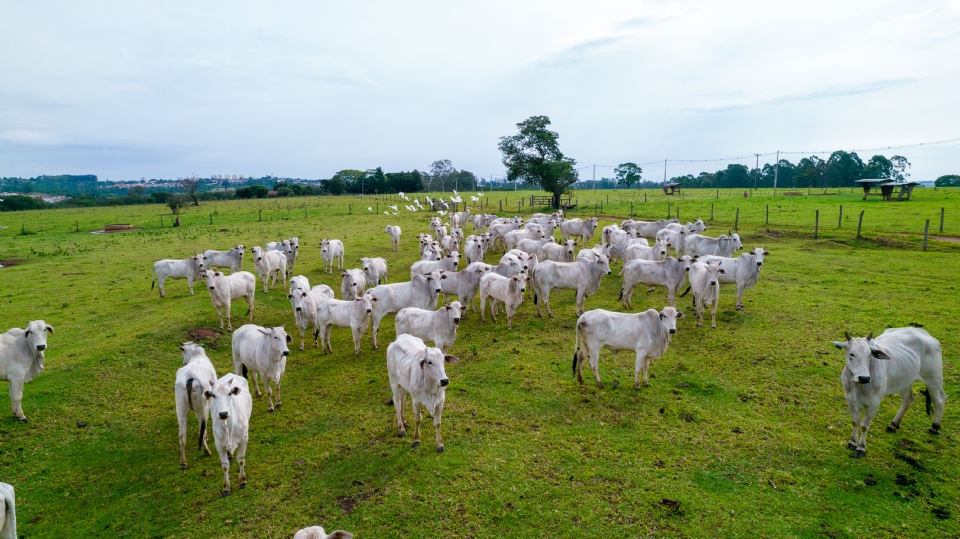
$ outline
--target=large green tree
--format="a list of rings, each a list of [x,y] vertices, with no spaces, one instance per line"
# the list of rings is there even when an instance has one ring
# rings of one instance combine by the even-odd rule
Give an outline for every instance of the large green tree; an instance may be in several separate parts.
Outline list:
[[[500,137],[499,148],[503,155],[502,163],[507,167],[507,181],[524,181],[538,185],[542,189],[552,193],[552,207],[560,208],[560,196],[577,181],[577,172],[574,167],[576,161],[563,155],[558,146],[559,134],[546,128],[552,123],[547,116],[533,116],[518,124],[518,135]]]
[[[639,183],[641,179],[642,168],[631,162],[619,164],[615,169],[615,174],[618,184],[625,185],[628,189],[635,183]]]
[[[937,178],[935,182],[935,186],[940,187],[960,187],[960,175],[944,175]]]
[[[863,179],[883,179],[892,178],[893,170],[893,163],[883,155],[874,155],[866,164],[861,175]]]
[[[825,182],[827,187],[844,187],[853,186],[855,181],[860,179],[864,168],[864,164],[856,152],[847,152],[842,150],[833,152],[827,160],[824,175]]]

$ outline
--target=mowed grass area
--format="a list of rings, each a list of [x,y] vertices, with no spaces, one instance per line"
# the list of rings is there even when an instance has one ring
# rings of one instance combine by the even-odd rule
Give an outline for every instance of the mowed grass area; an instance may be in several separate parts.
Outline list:
[[[376,199],[328,198],[210,203],[186,212],[180,229],[160,228],[160,206],[0,213],[0,258],[26,261],[0,271],[0,331],[42,318],[54,326],[43,373],[25,387],[26,424],[15,422],[6,396],[0,397],[0,480],[16,485],[20,534],[29,537],[287,537],[308,524],[352,531],[359,537],[942,537],[960,534],[960,480],[957,301],[959,243],[931,240],[926,253],[919,249],[925,218],[936,231],[942,206],[947,216],[944,236],[960,236],[960,191],[919,189],[910,203],[861,202],[859,193],[800,198],[693,191],[682,200],[637,191],[580,192],[577,216],[593,215],[592,204],[603,202],[601,227],[629,216],[631,199],[638,218],[659,218],[680,205],[682,219],[705,218],[710,236],[733,228],[736,207],[745,247],[765,246],[769,252],[758,287],[747,292],[745,312],[734,311],[734,290],[723,288],[716,329],[697,328],[687,296],[678,305],[687,314],[664,357],[652,363],[650,387],[633,390],[633,354],[601,353],[600,370],[606,389],[572,379],[574,296],[571,291],[551,295],[556,319],[538,318],[531,300],[521,306],[513,331],[471,313],[460,326],[443,417],[444,454],[434,452],[432,423],[425,421],[421,448],[397,437],[384,354],[393,336],[392,315],[381,326],[381,350],[373,351],[367,333],[360,358],[353,357],[349,330],[334,330],[334,354],[322,355],[311,346],[301,353],[286,290],[256,291],[256,324],[285,326],[295,337],[283,385],[283,409],[268,415],[265,398],[255,399],[248,452],[248,488],[221,499],[222,476],[217,455],[206,457],[196,450],[196,422],[189,420],[188,470],[180,471],[172,381],[182,362],[178,347],[192,328],[218,326],[215,312],[201,283],[190,297],[185,281],[168,281],[166,300],[150,289],[153,261],[242,243],[248,247],[296,235],[302,251],[294,272],[339,290],[339,275],[323,276],[317,243],[325,236],[344,240],[349,268],[363,255],[387,258],[391,282],[409,280],[409,265],[417,259],[416,234],[427,231],[429,214],[404,212],[396,217],[367,212]],[[940,436],[928,435],[922,399],[917,399],[896,435],[883,432],[899,406],[899,396],[886,398],[870,432],[865,460],[851,459],[845,445],[851,431],[839,379],[843,360],[829,340],[918,323],[942,342],[948,401]],[[620,311],[618,265],[586,307]],[[205,345],[221,376],[232,368],[229,333]],[[638,289],[633,300],[638,309],[663,308],[667,294]],[[104,236],[86,232],[114,222],[132,223],[144,230]],[[383,226],[398,223],[404,232],[401,252],[393,252]],[[491,193],[490,200],[509,199],[502,215],[514,214],[520,193]],[[862,241],[853,240],[859,209],[866,209]],[[812,239],[815,209],[821,209],[821,239]],[[235,328],[244,322],[242,301],[233,303]],[[836,229],[839,204],[844,205],[843,227]],[[243,270],[254,271],[248,252]]]

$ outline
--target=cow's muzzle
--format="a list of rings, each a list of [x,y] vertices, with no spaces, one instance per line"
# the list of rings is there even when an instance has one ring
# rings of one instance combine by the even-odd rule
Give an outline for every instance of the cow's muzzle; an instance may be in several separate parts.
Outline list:
[[[227,411],[221,411],[223,412],[219,412],[219,417],[221,420],[225,420],[229,418],[229,412]]]
[[[286,350],[282,352],[282,356],[289,356],[289,350]]]
[[[294,309],[298,312],[301,312],[302,308],[300,307],[296,307],[296,309]]]
[[[210,286],[209,288],[210,290],[214,290],[215,288],[214,286]]]
[[[675,329],[677,328],[670,328],[669,331],[670,334],[675,334],[677,330]]]
[[[445,378],[440,380],[440,385],[445,387],[446,386],[449,384],[449,379],[447,378]]]
[[[715,286],[717,283],[717,281],[713,280],[711,281],[710,282],[710,286]]]
[[[863,384],[869,384],[872,377],[868,376],[858,376],[858,383]]]
[[[440,294],[441,290],[440,288],[436,288],[435,290],[438,294],[439,292]]]
[[[366,309],[368,310],[365,312],[370,313],[372,312],[372,309]]]
[[[37,351],[41,351],[45,350],[46,346],[45,344],[40,344],[36,346]]]
[[[757,266],[760,267],[761,267],[763,263],[761,262],[757,262]]]
[[[459,324],[460,320],[460,318],[456,317],[458,318],[454,318],[453,320],[455,324]]]

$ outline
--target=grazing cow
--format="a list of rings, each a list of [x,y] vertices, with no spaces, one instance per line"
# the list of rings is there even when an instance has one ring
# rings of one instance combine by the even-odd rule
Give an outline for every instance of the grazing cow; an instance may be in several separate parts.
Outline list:
[[[719,300],[720,289],[719,284],[719,275],[727,273],[721,267],[721,263],[702,263],[698,262],[691,265],[689,274],[690,286],[693,291],[695,309],[695,313],[698,317],[698,327],[702,327],[704,311],[707,305],[712,305],[712,328],[716,328],[715,318],[716,310]]]
[[[328,534],[325,533],[324,528],[317,526],[312,526],[310,527],[301,529],[295,534],[293,539],[351,539],[355,536],[352,533],[341,530],[337,530]]]
[[[459,264],[459,254],[456,250],[436,261],[419,261],[412,264],[410,270],[411,278],[415,275],[427,275],[435,271],[455,272]]]
[[[203,273],[209,291],[212,303],[217,311],[220,318],[220,329],[223,329],[224,314],[227,320],[228,330],[232,332],[231,307],[232,301],[243,297],[247,302],[248,306],[249,322],[253,322],[254,316],[254,300],[256,285],[256,278],[251,273],[244,271],[237,272],[228,276],[218,271],[206,270]]]
[[[523,300],[527,277],[525,273],[521,272],[511,277],[503,277],[495,273],[488,273],[481,278],[480,285],[480,301],[482,321],[485,321],[485,305],[488,297],[492,298],[490,309],[495,324],[497,319],[498,302],[503,302],[508,322],[508,329],[512,329],[512,319],[518,307]]]
[[[332,327],[351,328],[355,355],[360,355],[362,337],[368,326],[371,313],[378,299],[368,293],[352,300],[346,301],[331,299],[317,305],[317,321],[315,337],[319,333],[322,352],[333,352],[331,339]]]
[[[525,228],[508,232],[504,236],[504,242],[507,250],[516,248],[518,244],[521,240],[543,240],[546,236],[544,230],[538,225],[534,225],[534,228]]]
[[[575,240],[565,239],[563,244],[548,243],[543,245],[538,254],[538,259],[542,261],[567,262],[573,262],[575,259],[575,249],[577,244]]]
[[[720,284],[737,284],[736,310],[744,310],[743,300],[742,300],[745,290],[756,285],[764,261],[764,257],[770,254],[761,247],[742,254],[736,258],[709,256],[698,258],[699,262],[709,262],[722,263],[727,272],[719,277]]]
[[[410,282],[379,285],[367,292],[377,300],[373,305],[372,338],[374,349],[378,349],[377,336],[378,328],[381,320],[385,315],[399,312],[404,307],[414,307],[429,310],[436,309],[438,295],[441,290],[440,281],[446,277],[437,270],[426,276],[414,275]]]
[[[155,280],[151,285],[151,291],[157,282],[159,283],[159,293],[161,298],[165,298],[165,291],[164,286],[166,278],[177,279],[187,279],[191,295],[194,295],[193,282],[200,279],[201,265],[201,261],[199,257],[195,255],[183,260],[167,259],[157,261],[154,265]]]
[[[321,257],[324,263],[324,269],[326,273],[333,274],[333,265],[335,259],[339,261],[339,269],[344,269],[344,244],[338,239],[322,239],[320,243]]]
[[[912,384],[916,381],[923,381],[926,385],[926,414],[935,413],[929,433],[935,434],[939,432],[946,399],[943,386],[942,351],[939,341],[922,329],[911,327],[888,329],[874,340],[871,334],[864,338],[853,338],[846,332],[846,342],[832,342],[839,348],[845,350],[846,358],[841,380],[852,425],[852,432],[847,448],[855,451],[854,457],[865,457],[867,432],[883,398],[896,393],[901,395],[901,404],[898,412],[887,428],[887,432],[896,432],[905,413],[913,402]],[[861,410],[866,411],[861,421]]]
[[[254,258],[255,268],[263,284],[263,293],[268,293],[268,282],[270,282],[270,288],[274,288],[278,276],[282,276],[282,286],[286,289],[286,266],[287,260],[285,255],[280,251],[264,251],[260,246],[256,246],[251,249],[252,254]]]
[[[576,290],[576,314],[580,315],[585,309],[584,304],[585,298],[595,293],[599,288],[602,277],[611,273],[608,258],[600,254],[596,261],[582,260],[568,263],[549,261],[542,261],[534,271],[532,277],[535,294],[534,301],[537,306],[537,315],[541,316],[541,302],[546,309],[549,316],[553,317],[549,304],[550,291],[555,288],[559,289]]]
[[[392,243],[393,250],[397,251],[400,249],[401,227],[394,225],[386,225],[384,232],[389,235]]]
[[[367,286],[366,275],[362,269],[350,269],[343,271],[342,276],[341,293],[344,300],[350,301],[362,295]]]
[[[361,259],[362,267],[366,277],[366,282],[368,286],[370,285],[374,286],[387,282],[387,264],[384,258],[371,258],[365,257]]]
[[[640,243],[634,243],[628,244],[623,254],[623,262],[640,259],[654,261],[666,260],[667,251],[671,244],[666,241],[661,239],[656,241],[653,246],[647,246]]]
[[[239,467],[240,488],[244,489],[246,485],[245,464],[246,451],[249,437],[249,423],[252,410],[252,400],[247,380],[231,372],[217,380],[212,389],[205,392],[205,396],[210,404],[215,442],[224,475],[224,489],[221,494],[224,498],[232,493],[229,477],[230,461],[236,460]]]
[[[257,379],[258,375],[264,382],[269,404],[268,412],[274,412],[273,397],[270,382],[275,384],[277,399],[276,407],[281,408],[280,384],[285,371],[286,359],[289,354],[288,343],[292,343],[292,338],[286,333],[283,327],[266,328],[247,323],[234,333],[232,340],[232,353],[235,372],[240,372],[244,379],[251,372],[258,398],[262,395]]]
[[[13,486],[9,484],[0,482],[0,539],[18,539],[16,523],[15,494],[15,490]]]
[[[480,279],[484,274],[492,269],[492,266],[480,262],[470,264],[467,268],[458,272],[441,272],[441,293],[451,295],[457,295],[459,303],[465,307],[469,304],[472,311],[476,311],[474,304],[474,298],[479,288]]]
[[[180,463],[181,469],[187,469],[187,464],[185,451],[186,443],[186,431],[189,411],[193,411],[199,425],[199,437],[198,448],[208,455],[212,454],[206,442],[206,427],[209,414],[209,403],[203,396],[206,389],[212,389],[217,379],[216,371],[211,361],[201,346],[192,342],[186,342],[180,348],[183,359],[183,366],[176,372],[175,387],[175,400],[179,431],[179,440],[181,456]]]
[[[436,434],[437,451],[442,453],[445,449],[442,442],[440,428],[442,411],[445,399],[445,390],[450,381],[445,372],[445,363],[455,363],[459,361],[456,357],[445,354],[435,347],[427,347],[422,339],[402,333],[387,349],[387,363],[389,379],[393,394],[392,401],[396,410],[398,430],[401,437],[406,435],[403,406],[407,392],[411,394],[415,425],[413,447],[420,446],[420,427],[422,420],[421,405],[425,406],[433,418]]]
[[[457,300],[448,305],[444,305],[435,311],[425,310],[411,307],[402,309],[396,314],[395,325],[397,335],[408,334],[432,343],[444,353],[453,345],[456,339],[457,328],[460,322],[463,308]]]
[[[54,334],[54,329],[43,320],[30,321],[25,329],[13,328],[0,335],[0,379],[8,382],[13,414],[23,423],[28,421],[24,414],[21,406],[24,384],[30,381],[44,369],[43,363],[45,356],[47,333]]]
[[[698,257],[711,255],[725,257],[732,257],[734,252],[743,248],[740,238],[736,233],[729,235],[722,235],[717,238],[710,237],[697,234],[688,234],[684,241],[683,252],[688,255]]]
[[[556,240],[552,237],[545,237],[539,240],[525,239],[520,240],[516,245],[516,249],[525,253],[539,256],[540,252],[545,244],[555,244]]]
[[[621,289],[620,298],[625,308],[633,309],[632,300],[633,291],[637,284],[643,284],[650,287],[657,286],[662,286],[667,289],[668,301],[669,306],[675,307],[677,290],[683,285],[693,260],[687,255],[678,260],[672,257],[662,261],[632,260],[625,263],[620,273],[623,278],[623,285]]]
[[[565,241],[575,236],[582,238],[582,244],[588,244],[594,233],[599,221],[598,217],[591,217],[584,221],[577,218],[562,222],[560,226],[561,234]]]
[[[227,251],[205,250],[200,257],[201,263],[201,270],[209,269],[215,267],[221,269],[230,269],[231,273],[241,270],[245,247],[241,244]]]
[[[466,238],[464,249],[464,257],[468,264],[476,262],[482,262],[485,254],[483,241],[481,236],[471,235]]]
[[[641,221],[623,222],[623,228],[634,231],[637,236],[651,239],[655,239],[658,232],[672,223],[678,223],[677,219],[673,218],[668,220],[663,219],[653,222]]]
[[[667,227],[657,233],[656,238],[658,242],[662,241],[674,247],[675,251],[675,256],[679,258],[681,256],[680,253],[685,251],[684,246],[684,242],[687,236],[692,235],[687,229],[682,227],[678,229]]]
[[[599,388],[603,388],[598,369],[599,356],[601,349],[605,347],[614,352],[631,351],[635,352],[635,389],[639,389],[641,369],[643,385],[648,386],[648,371],[650,360],[660,358],[666,351],[672,335],[676,332],[676,319],[684,318],[684,314],[669,306],[658,312],[655,308],[638,313],[619,313],[599,309],[586,312],[578,319],[576,327],[575,350],[573,361],[573,372],[579,383],[583,385],[582,370],[587,357]]]

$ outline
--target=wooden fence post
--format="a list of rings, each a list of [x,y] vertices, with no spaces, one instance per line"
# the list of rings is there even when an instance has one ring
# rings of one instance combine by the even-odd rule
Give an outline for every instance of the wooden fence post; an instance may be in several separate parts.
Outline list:
[[[842,214],[843,208],[841,204],[839,207],[838,229],[839,228],[841,228],[842,224]]]
[[[819,210],[816,210],[815,215],[815,224],[814,235],[814,239],[818,239],[818,230],[819,214]]]
[[[163,217],[161,214],[161,228],[164,228],[164,224]]]
[[[766,213],[765,224],[768,225],[769,225],[769,205],[766,205]]]
[[[942,235],[943,232],[944,224],[944,208],[941,208],[940,217],[940,222],[939,231]]]
[[[518,213],[520,213],[521,209],[521,201],[518,201]]]
[[[930,220],[928,219],[927,218],[925,225],[923,243],[922,251],[926,251],[927,249],[928,236]]]
[[[719,199],[719,190],[717,190],[716,193],[716,198]]]
[[[668,207],[667,218],[669,219],[671,216],[671,204],[672,203],[668,202]]]
[[[711,211],[710,220],[713,221],[714,219],[714,203],[711,203]]]
[[[630,218],[632,219],[634,215],[634,210],[633,203],[631,200],[630,209]],[[942,218],[941,220],[941,231],[942,229]]]
[[[258,210],[258,220],[261,221],[262,221],[262,210]]]
[[[647,200],[647,193],[644,193],[644,201],[646,204]]]
[[[861,227],[863,219],[864,214],[864,210],[861,210],[860,215],[858,221],[857,231],[855,239],[860,239],[861,237]]]
[[[212,213],[210,213],[209,216],[210,223],[211,225],[213,224],[212,217]]]
[[[735,225],[734,231],[738,231],[739,213],[739,208],[736,208]]]
[[[502,200],[503,199],[499,200],[499,211],[501,212],[503,211],[502,207],[503,203]]]

